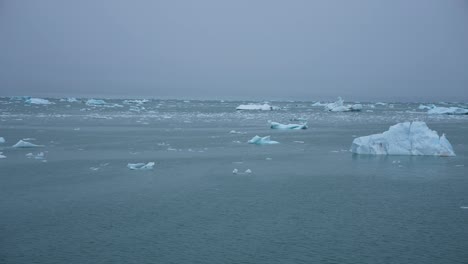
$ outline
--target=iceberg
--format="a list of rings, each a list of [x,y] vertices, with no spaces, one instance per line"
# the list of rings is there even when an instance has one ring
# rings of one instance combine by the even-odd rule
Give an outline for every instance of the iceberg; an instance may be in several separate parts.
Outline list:
[[[17,143],[11,147],[16,148],[29,148],[40,147],[44,147],[41,145],[37,145],[26,141],[20,140]]]
[[[143,163],[128,163],[127,166],[130,170],[152,170],[155,164],[155,162],[148,162],[147,164]]]
[[[355,138],[352,144],[350,151],[357,154],[374,155],[421,155],[444,156],[455,156],[452,146],[443,133],[441,137],[439,137],[436,131],[430,130],[427,126],[425,122],[417,121],[409,122],[399,123],[390,127],[389,130],[380,134],[376,134]]]
[[[243,175],[247,174],[251,174],[253,172],[249,169],[245,170],[245,172],[242,172],[244,173],[238,171],[238,169],[234,169],[232,173],[235,174],[242,174],[240,175],[245,174]]]
[[[306,129],[308,128],[307,124],[283,124],[276,122],[270,122],[270,128],[273,129],[286,129],[295,130]]]
[[[47,105],[52,104],[49,100],[45,99],[37,98],[30,98],[25,101],[25,102],[30,104]]]
[[[362,109],[362,105],[360,104],[348,105],[344,105],[344,100],[340,97],[339,96],[337,101],[332,103],[326,104],[324,109],[327,111],[336,112],[344,112],[357,111],[361,111]]]
[[[263,145],[275,144],[279,144],[279,142],[270,140],[270,136],[261,137],[257,135],[247,142],[250,144]]]
[[[6,157],[7,156],[3,155],[3,152],[0,152],[0,159],[5,159]]]
[[[240,105],[235,109],[238,110],[261,110],[266,111],[270,110],[274,110],[277,109],[273,107],[268,104],[259,105],[255,104],[249,104],[247,105]]]
[[[5,143],[5,139],[2,137],[0,137],[0,144]]]
[[[437,114],[456,115],[468,115],[468,109],[464,108],[456,107],[434,107],[430,109],[429,109],[427,113],[430,114]]]

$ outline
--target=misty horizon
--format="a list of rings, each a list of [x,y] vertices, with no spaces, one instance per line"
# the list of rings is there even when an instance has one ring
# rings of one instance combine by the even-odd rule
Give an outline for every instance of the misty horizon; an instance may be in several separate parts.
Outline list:
[[[91,1],[69,2],[54,0],[40,1],[4,1],[0,3],[0,33],[3,37],[0,59],[0,96],[139,98],[221,99],[226,100],[272,100],[331,101],[340,96],[347,101],[386,101],[417,102],[468,101],[468,7],[466,1],[362,1],[355,3],[340,1],[298,1],[290,2],[270,1],[223,3],[217,1],[179,2],[164,2],[142,1],[135,3],[124,1]]]

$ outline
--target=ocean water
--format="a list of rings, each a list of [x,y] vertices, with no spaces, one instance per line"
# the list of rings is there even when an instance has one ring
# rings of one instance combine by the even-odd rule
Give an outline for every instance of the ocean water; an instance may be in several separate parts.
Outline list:
[[[0,134],[6,141],[0,148],[6,158],[0,160],[0,263],[323,263],[468,263],[468,208],[468,136],[468,116],[429,116],[415,104],[401,103],[382,105],[364,104],[364,111],[357,113],[328,113],[308,102],[271,102],[282,110],[235,112],[235,107],[244,102],[161,100],[151,100],[143,104],[126,103],[122,100],[105,100],[117,107],[92,107],[80,102],[70,103],[52,99],[53,105],[29,105],[20,100],[0,98]],[[423,120],[432,129],[446,134],[456,153],[457,157],[377,156],[358,156],[350,153],[349,148],[354,137],[383,132],[396,122]],[[268,120],[287,123],[294,118],[306,118],[310,129],[297,131],[269,130]],[[263,136],[269,135],[281,144],[265,146],[250,145],[245,142],[256,135]],[[127,169],[127,163],[146,162],[156,162],[154,170],[134,171]],[[32,149],[11,149],[12,145],[25,138],[44,147]],[[251,174],[232,174],[233,169],[252,170]],[[40,152],[44,154],[42,159],[34,157]],[[231,129],[242,133],[232,135]]]

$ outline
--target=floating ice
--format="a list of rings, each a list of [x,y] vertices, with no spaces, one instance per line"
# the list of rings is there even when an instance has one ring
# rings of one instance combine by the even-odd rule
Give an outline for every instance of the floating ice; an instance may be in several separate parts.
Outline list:
[[[316,102],[310,106],[316,107],[320,107],[325,106],[328,104],[326,103],[322,103],[318,101],[319,102]]]
[[[430,130],[424,122],[414,121],[416,122],[409,122],[399,123],[390,127],[388,131],[378,134],[355,138],[352,144],[350,151],[357,154],[380,155],[422,155],[445,156],[456,156],[450,143],[443,134],[440,138],[436,131]]]
[[[30,104],[47,105],[52,104],[49,100],[45,99],[37,98],[30,98],[25,101],[25,102]]]
[[[420,104],[418,107],[418,109],[423,110],[429,110],[437,107],[433,104],[429,105],[424,105]]]
[[[456,115],[468,115],[468,109],[457,107],[435,107],[433,108],[428,110],[427,114],[437,114]]]
[[[0,144],[5,143],[5,139],[2,137],[0,137]]]
[[[253,172],[249,169],[248,169],[244,172],[243,173],[238,171],[238,169],[234,169],[232,173],[235,174],[241,174],[239,175],[246,174],[250,174]]]
[[[273,144],[277,144],[280,142],[270,140],[270,136],[261,137],[257,135],[247,142],[250,144],[263,145]]]
[[[152,170],[155,164],[155,162],[148,162],[147,164],[143,163],[128,163],[127,167],[131,170]]]
[[[40,160],[43,160],[45,157],[44,152],[39,152],[38,154],[34,155],[33,153],[29,153],[25,155],[26,157],[30,159],[32,158]]]
[[[268,104],[259,105],[255,104],[250,104],[246,105],[240,105],[235,109],[238,110],[265,110],[263,111],[270,110],[274,110],[276,109],[272,106],[271,106]]]
[[[245,134],[245,132],[241,132],[233,130],[232,130],[228,133],[233,134]]]
[[[7,156],[3,155],[3,152],[0,152],[0,159],[5,159],[6,157]]]
[[[288,129],[293,130],[308,129],[307,124],[283,124],[276,122],[270,122],[270,128],[273,129]]]
[[[86,101],[86,105],[91,106],[101,105],[105,105],[108,103],[101,99],[89,99]]]
[[[20,140],[16,143],[16,144],[11,147],[16,148],[27,148],[42,147],[42,145],[37,145],[26,141]]]
[[[339,96],[337,102],[326,104],[324,109],[327,111],[336,112],[344,112],[357,111],[361,111],[362,109],[362,105],[360,104],[348,105],[344,105],[344,100],[340,97]]]

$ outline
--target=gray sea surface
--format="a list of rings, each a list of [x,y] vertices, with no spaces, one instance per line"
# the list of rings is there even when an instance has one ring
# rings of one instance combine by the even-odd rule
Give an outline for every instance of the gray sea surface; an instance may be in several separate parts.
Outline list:
[[[0,147],[6,158],[0,160],[0,263],[247,263],[422,263],[468,263],[468,116],[429,115],[415,103],[364,104],[363,112],[335,113],[325,112],[322,107],[313,107],[311,102],[269,102],[281,109],[273,111],[235,111],[241,101],[151,100],[141,103],[109,99],[107,106],[88,106],[82,100],[72,103],[51,98],[52,105],[30,105],[20,98],[0,98],[0,136],[6,140]],[[383,132],[396,123],[415,120],[425,121],[430,128],[446,135],[458,156],[452,157],[410,156],[359,156],[348,152],[354,137]],[[268,122],[298,123],[295,118],[308,119],[309,129],[293,131],[270,130]],[[260,146],[245,143],[255,135],[268,136],[281,144]],[[127,163],[156,162],[153,170],[142,171],[128,170]],[[10,148],[19,140],[24,139],[44,147],[26,149]],[[441,106],[468,106],[461,103],[437,103]],[[232,174],[235,168],[241,173],[250,168],[251,174]]]

